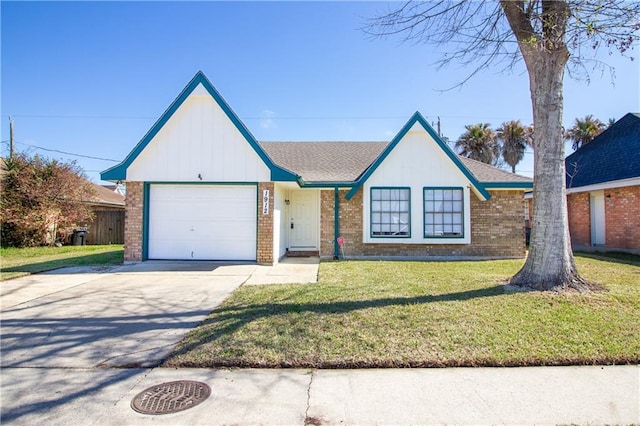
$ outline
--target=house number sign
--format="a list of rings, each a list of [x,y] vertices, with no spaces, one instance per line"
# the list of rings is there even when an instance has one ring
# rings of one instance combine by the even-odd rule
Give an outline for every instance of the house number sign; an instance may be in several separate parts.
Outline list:
[[[262,211],[263,215],[268,215],[269,213],[269,190],[263,190],[262,205]]]

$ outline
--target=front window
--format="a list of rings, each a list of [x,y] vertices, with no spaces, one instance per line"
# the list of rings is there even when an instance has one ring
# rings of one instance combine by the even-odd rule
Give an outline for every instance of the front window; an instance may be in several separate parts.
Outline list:
[[[428,187],[424,189],[424,238],[440,237],[451,238],[462,238],[464,226],[463,213],[463,188],[430,188]]]
[[[371,188],[371,237],[410,237],[410,188]]]

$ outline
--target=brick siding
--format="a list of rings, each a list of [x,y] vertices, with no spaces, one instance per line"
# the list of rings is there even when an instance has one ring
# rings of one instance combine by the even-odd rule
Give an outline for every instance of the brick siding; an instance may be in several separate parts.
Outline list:
[[[523,193],[519,191],[493,191],[491,199],[487,201],[481,201],[472,193],[471,198],[471,244],[405,244],[363,243],[363,216],[363,190],[358,191],[352,199],[348,201],[344,198],[348,190],[340,190],[340,234],[345,240],[345,256],[414,256],[418,257],[443,256],[512,257],[520,258],[525,256],[525,242],[523,212],[524,206]],[[321,257],[333,257],[334,223],[334,191],[321,191]]]
[[[257,247],[257,262],[261,264],[273,264],[274,260],[273,250],[274,232],[274,222],[273,218],[274,210],[274,198],[275,194],[273,182],[260,182],[258,186],[258,200]],[[269,210],[267,215],[263,214],[263,201],[262,203],[263,190],[269,190]]]
[[[605,248],[620,249],[640,250],[640,185],[618,188],[604,190],[605,208]],[[589,192],[567,194],[568,217],[572,246],[591,246],[591,229],[590,196]]]
[[[604,190],[605,202],[605,241],[607,247],[627,249],[640,250],[640,185]]]
[[[143,182],[126,182],[125,214],[125,222],[124,239],[125,243],[124,258],[125,261],[142,261],[143,231]]]
[[[567,195],[567,201],[568,217],[571,240],[572,246],[589,246],[591,242],[590,205],[590,197],[588,192],[582,193],[573,193]]]

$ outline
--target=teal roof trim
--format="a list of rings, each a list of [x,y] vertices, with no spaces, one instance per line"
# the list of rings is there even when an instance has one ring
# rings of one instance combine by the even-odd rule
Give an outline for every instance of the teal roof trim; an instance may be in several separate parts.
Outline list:
[[[299,186],[309,188],[321,188],[348,187],[352,187],[356,185],[356,182],[340,181],[342,182],[326,181],[321,182],[306,182]]]
[[[356,184],[346,195],[346,199],[349,200],[356,194],[359,189],[385,159],[389,154],[415,124],[419,123],[458,168],[467,178],[480,196],[486,200],[490,199],[491,195],[460,160],[457,156],[437,134],[420,113],[417,110],[371,166],[357,179]]]
[[[297,181],[297,176],[293,173],[275,164],[260,146],[255,138],[208,79],[202,71],[198,71],[192,79],[146,134],[121,163],[102,172],[101,179],[109,181],[126,180],[126,170],[173,115],[200,83],[213,98],[244,137],[258,155],[264,162],[271,171],[271,181]]]
[[[484,188],[491,189],[533,189],[533,182],[485,182],[483,184]]]

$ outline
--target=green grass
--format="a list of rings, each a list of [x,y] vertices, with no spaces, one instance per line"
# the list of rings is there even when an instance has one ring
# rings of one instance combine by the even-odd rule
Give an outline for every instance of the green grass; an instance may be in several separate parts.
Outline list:
[[[26,248],[0,248],[0,280],[4,280],[68,266],[105,265],[115,265],[123,263],[124,250],[122,245],[91,245],[85,246],[42,247]]]
[[[305,367],[328,368],[460,366],[504,366],[633,363],[640,361],[640,267],[615,260],[600,260],[577,256],[576,261],[583,276],[606,286],[609,291],[589,294],[565,294],[534,292],[505,292],[502,282],[521,268],[522,261],[450,262],[385,262],[353,261],[320,263],[319,283],[308,285],[277,285],[239,288],[177,347],[164,365],[174,367]]]

